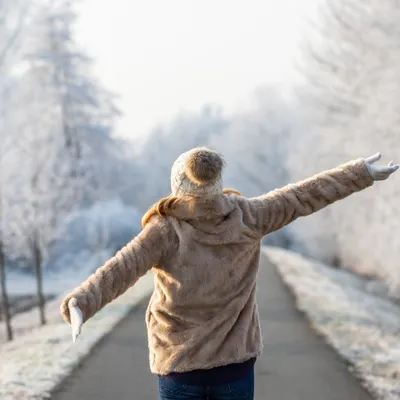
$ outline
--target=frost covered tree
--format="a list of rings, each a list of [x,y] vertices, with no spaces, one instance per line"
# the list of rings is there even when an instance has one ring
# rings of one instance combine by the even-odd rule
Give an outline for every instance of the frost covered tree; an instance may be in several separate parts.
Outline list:
[[[77,47],[71,32],[74,18],[73,2],[67,1],[48,0],[36,3],[27,26],[22,48],[23,55],[17,66],[21,72],[8,99],[8,104],[12,113],[7,130],[13,139],[10,157],[14,162],[11,174],[14,184],[7,193],[10,207],[7,211],[13,239],[9,241],[10,255],[33,267],[37,278],[37,292],[41,325],[46,322],[43,289],[43,269],[50,249],[58,238],[60,224],[71,211],[90,197],[87,189],[91,187],[95,176],[99,177],[98,160],[110,146],[113,121],[117,114],[112,96],[91,77],[89,60]],[[16,160],[25,160],[22,165]]]
[[[323,2],[319,21],[314,28],[314,34],[309,36],[303,55],[303,72],[307,82],[298,91],[303,105],[307,105],[307,129],[298,129],[293,141],[297,146],[292,158],[292,173],[296,174],[295,167],[301,157],[305,162],[301,173],[306,176],[352,158],[365,156],[379,149],[383,154],[395,159],[400,157],[396,144],[399,139],[399,110],[396,94],[400,83],[397,72],[400,66],[400,30],[399,26],[400,6],[397,1],[391,0],[384,2],[369,0],[364,2],[339,0]],[[302,247],[308,254],[331,261],[335,259],[340,265],[383,278],[396,290],[400,282],[400,275],[397,271],[396,262],[399,255],[396,241],[391,233],[398,228],[399,222],[396,216],[397,184],[371,189],[310,218],[293,224],[293,230]],[[376,237],[386,238],[377,242]]]
[[[9,306],[10,306],[7,292],[6,277],[5,253],[6,251],[6,236],[8,232],[6,228],[6,223],[4,213],[6,211],[5,202],[5,187],[11,182],[7,182],[7,177],[5,171],[5,164],[3,161],[5,157],[7,149],[7,139],[2,131],[4,119],[4,115],[0,104],[0,291],[1,295],[0,306],[0,320],[4,319],[4,322],[6,326],[7,338],[8,340],[12,340],[13,336],[11,322],[11,316]]]
[[[52,99],[47,97],[42,84],[41,75],[46,75],[44,70],[33,68],[27,71],[14,90],[13,98],[16,104],[23,98],[30,103],[29,108],[23,110],[14,126],[17,137],[13,151],[14,159],[24,159],[24,165],[13,171],[13,180],[15,184],[11,189],[9,193],[11,208],[8,212],[8,216],[12,219],[12,228],[13,238],[10,244],[13,248],[16,256],[20,258],[24,257],[34,268],[37,279],[37,290],[41,324],[45,323],[42,269],[47,250],[56,238],[58,223],[74,205],[75,199],[75,187],[70,182],[68,163],[62,143],[62,138],[57,134],[59,126],[59,120],[56,112],[52,112]]]
[[[9,147],[10,137],[9,133],[7,132],[9,116],[11,111],[8,105],[9,94],[12,90],[14,75],[13,67],[17,64],[20,54],[21,36],[23,35],[26,22],[29,15],[29,8],[24,1],[16,0],[1,0],[0,3],[0,290],[1,294],[0,313],[0,319],[4,319],[8,340],[12,340],[13,334],[12,335],[11,318],[6,283],[6,269],[5,265],[6,259],[5,255],[6,251],[6,239],[7,233],[5,219],[6,190],[9,183],[7,174],[8,170],[4,162]]]
[[[98,161],[99,156],[112,152],[116,147],[111,136],[114,120],[119,113],[114,104],[114,96],[102,87],[93,77],[90,70],[92,60],[78,48],[74,39],[73,30],[76,17],[74,7],[77,1],[69,0],[51,0],[47,6],[45,12],[40,15],[37,22],[39,37],[35,50],[30,54],[35,63],[43,63],[47,68],[47,86],[51,92],[50,95],[55,102],[60,121],[60,133],[64,141],[65,155],[70,158],[69,166],[71,178],[76,179],[77,190],[85,190],[80,185],[85,181],[81,176],[89,175],[98,170],[99,164],[93,167],[93,163]]]
[[[10,305],[7,290],[6,278],[5,257],[5,250],[4,237],[5,233],[4,228],[4,219],[2,215],[3,209],[3,201],[2,191],[3,193],[2,177],[0,177],[0,243],[0,291],[1,295],[0,310],[0,320],[4,319],[5,327],[6,325],[7,340],[13,340],[13,335],[11,323]],[[1,166],[1,160],[3,149],[0,143],[0,168]]]

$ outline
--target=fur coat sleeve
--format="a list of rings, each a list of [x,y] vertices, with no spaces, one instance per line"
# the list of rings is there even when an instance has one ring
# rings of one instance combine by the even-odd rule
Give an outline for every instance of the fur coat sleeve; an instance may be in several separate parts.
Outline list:
[[[109,260],[83,283],[67,295],[62,302],[60,309],[62,316],[66,322],[70,323],[70,318],[68,306],[68,302],[73,297],[77,299],[77,303],[83,314],[83,322],[85,322],[106,305],[121,295],[136,282],[139,278],[147,273],[153,266],[159,262],[164,253],[168,248],[168,232],[169,228],[165,220],[157,217],[153,217],[143,230],[129,243],[118,252],[114,257]]]
[[[277,230],[285,226],[300,217],[307,216],[322,209],[327,206],[352,194],[367,188],[373,184],[373,179],[370,175],[363,159],[358,159],[339,166],[333,169],[325,171],[310,178],[295,184],[290,184],[282,188],[274,190],[264,195],[257,197],[248,200],[248,213],[250,214],[253,228],[262,236]]]

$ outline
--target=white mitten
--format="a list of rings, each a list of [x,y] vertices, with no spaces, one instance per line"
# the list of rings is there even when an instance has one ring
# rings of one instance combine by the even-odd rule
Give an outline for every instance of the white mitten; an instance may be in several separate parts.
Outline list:
[[[78,306],[77,303],[77,299],[75,298],[71,298],[68,303],[69,312],[70,314],[70,318],[72,329],[72,338],[74,343],[75,343],[77,338],[80,334],[81,332],[81,328],[83,324],[83,316],[82,312]]]
[[[365,159],[365,163],[372,178],[376,181],[380,181],[385,180],[393,173],[399,169],[400,165],[398,164],[395,165],[392,160],[388,165],[389,166],[376,165],[375,162],[381,159],[382,155],[380,153],[376,153],[376,154]]]

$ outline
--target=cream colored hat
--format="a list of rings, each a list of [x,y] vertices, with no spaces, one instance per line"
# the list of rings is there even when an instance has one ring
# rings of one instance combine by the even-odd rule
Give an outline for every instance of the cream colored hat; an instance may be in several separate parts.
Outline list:
[[[193,196],[197,197],[222,194],[223,190],[222,173],[225,163],[223,157],[215,151],[205,147],[199,147],[191,150],[180,155],[174,163],[171,172],[171,188],[173,196]]]

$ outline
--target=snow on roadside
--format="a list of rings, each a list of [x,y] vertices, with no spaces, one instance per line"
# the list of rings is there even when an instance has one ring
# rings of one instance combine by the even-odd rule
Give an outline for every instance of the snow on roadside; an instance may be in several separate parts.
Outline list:
[[[82,333],[75,344],[72,343],[70,327],[62,320],[59,312],[60,298],[49,303],[47,309],[48,325],[36,328],[38,319],[37,310],[32,311],[18,315],[13,321],[14,326],[19,326],[17,338],[13,342],[0,344],[0,399],[5,400],[38,400],[51,398],[50,393],[74,368],[90,351],[101,338],[113,329],[113,328],[131,309],[135,305],[151,293],[153,289],[153,276],[151,272],[139,280],[137,284],[94,316],[83,326]]]
[[[277,268],[284,281],[295,295],[297,302],[297,307],[307,315],[316,331],[323,335],[329,344],[345,359],[351,364],[350,370],[359,378],[376,399],[383,400],[391,400],[400,399],[400,307],[386,298],[368,291],[363,279],[343,270],[338,270],[317,262],[306,259],[295,253],[272,247],[264,249],[264,253]]]

